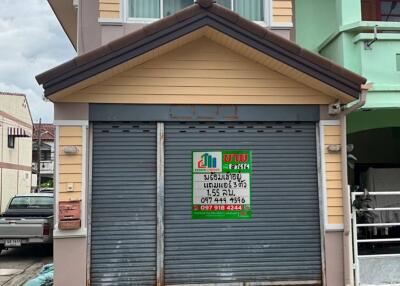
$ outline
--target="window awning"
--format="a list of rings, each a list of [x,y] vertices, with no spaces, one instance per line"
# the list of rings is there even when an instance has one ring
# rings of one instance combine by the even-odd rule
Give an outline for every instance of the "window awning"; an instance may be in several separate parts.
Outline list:
[[[24,129],[23,128],[13,127],[8,127],[8,134],[9,136],[20,137],[31,137],[30,133]]]

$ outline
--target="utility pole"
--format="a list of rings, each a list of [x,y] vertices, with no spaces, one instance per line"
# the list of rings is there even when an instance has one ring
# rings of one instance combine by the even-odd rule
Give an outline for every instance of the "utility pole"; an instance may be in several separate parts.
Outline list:
[[[39,193],[41,189],[41,119],[40,117],[39,122],[37,134],[38,138],[37,155],[37,189]]]

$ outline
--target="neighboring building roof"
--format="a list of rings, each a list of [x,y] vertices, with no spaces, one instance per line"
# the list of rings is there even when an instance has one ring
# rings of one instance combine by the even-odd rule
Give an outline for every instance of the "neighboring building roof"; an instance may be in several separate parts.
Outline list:
[[[25,95],[21,93],[4,92],[1,92],[0,90],[0,97],[1,95],[16,96],[20,96],[25,97]]]
[[[50,140],[54,141],[55,139],[55,126],[52,124],[41,123],[41,133],[40,131],[41,135],[42,133],[41,140]],[[34,125],[33,138],[31,139],[35,140],[38,140],[39,129],[39,125],[40,124],[36,123]]]
[[[29,124],[26,120],[27,118],[19,118],[19,116],[11,111],[7,109],[7,105],[0,105],[0,112],[2,115],[15,122],[31,129],[33,123],[32,116],[28,102],[25,94],[20,93],[10,92],[0,91],[0,96],[11,96],[22,97],[23,99],[23,107],[26,107],[29,117]],[[7,99],[4,100],[8,101]],[[12,110],[15,111],[15,109]]]
[[[320,56],[302,48],[293,42],[283,38],[253,22],[242,17],[236,13],[217,4],[212,0],[198,0],[197,3],[170,16],[166,17],[83,55],[78,56],[72,60],[41,74],[36,77],[39,84],[43,84],[46,97],[134,58],[203,27],[208,26],[242,42],[251,47],[331,86],[342,92],[357,98],[361,91],[361,85],[365,83],[366,79]]]

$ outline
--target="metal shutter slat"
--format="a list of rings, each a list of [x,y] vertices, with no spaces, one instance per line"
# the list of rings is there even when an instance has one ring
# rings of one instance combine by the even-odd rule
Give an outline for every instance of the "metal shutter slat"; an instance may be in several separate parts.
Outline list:
[[[321,271],[320,236],[315,124],[310,123],[191,123],[165,123],[165,279],[167,285],[189,284],[276,281],[321,281]],[[253,151],[252,199],[253,219],[237,221],[211,220],[192,220],[191,215],[192,197],[191,158],[193,150],[223,150],[248,149]]]
[[[93,130],[92,213],[91,240],[91,285],[154,285],[156,281],[156,152],[156,124],[148,123],[112,122],[114,123],[94,123]]]

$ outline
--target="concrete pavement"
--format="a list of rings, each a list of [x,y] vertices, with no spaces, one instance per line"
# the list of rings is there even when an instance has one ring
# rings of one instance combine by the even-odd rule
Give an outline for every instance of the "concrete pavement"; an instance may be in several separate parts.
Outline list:
[[[52,262],[52,247],[35,246],[37,247],[32,247],[16,249],[12,249],[2,252],[0,256],[0,286],[19,286],[24,284],[28,280],[36,276],[40,271],[43,265],[47,264]]]

